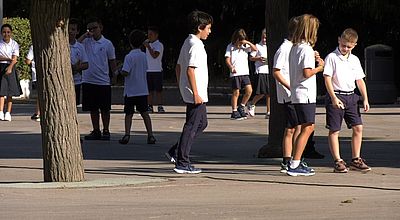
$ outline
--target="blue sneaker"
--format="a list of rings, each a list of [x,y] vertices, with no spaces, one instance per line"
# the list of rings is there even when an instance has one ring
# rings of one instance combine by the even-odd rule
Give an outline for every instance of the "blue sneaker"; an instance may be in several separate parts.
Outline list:
[[[313,168],[308,167],[308,164],[302,159],[300,163],[305,167],[310,169],[311,172],[315,172]]]
[[[184,166],[186,167],[176,165],[175,169],[173,170],[177,173],[182,174],[197,174],[202,172],[202,170],[198,168],[193,167],[195,166],[190,165]]]
[[[315,175],[315,173],[312,169],[312,168],[306,166],[305,167],[303,163],[300,163],[298,167],[294,168],[294,169],[290,167],[289,163],[288,162],[288,167],[287,174],[291,176],[310,176]]]

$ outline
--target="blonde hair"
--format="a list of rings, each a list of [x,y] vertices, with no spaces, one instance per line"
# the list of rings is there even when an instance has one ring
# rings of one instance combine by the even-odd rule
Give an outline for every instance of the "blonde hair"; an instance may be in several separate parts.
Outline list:
[[[345,29],[341,35],[341,38],[346,41],[348,42],[355,43],[356,43],[358,39],[358,35],[356,31],[355,30],[351,28],[346,28],[348,29]]]
[[[299,44],[303,42],[310,43],[311,46],[314,47],[317,40],[317,33],[320,23],[318,19],[318,18],[313,15],[309,14],[306,14],[299,16],[299,19],[297,27],[294,32],[292,38],[293,45],[294,44]]]

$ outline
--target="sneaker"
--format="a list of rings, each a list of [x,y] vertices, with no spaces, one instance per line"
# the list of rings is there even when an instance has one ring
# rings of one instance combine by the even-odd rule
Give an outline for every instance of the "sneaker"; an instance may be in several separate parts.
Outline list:
[[[175,157],[168,152],[166,152],[165,155],[170,162],[174,164],[176,163],[176,161]]]
[[[39,115],[35,113],[31,116],[31,120],[36,121],[38,121],[39,123],[40,119],[40,115]]]
[[[156,142],[156,140],[154,136],[153,135],[149,135],[151,136],[148,136],[147,140],[147,144],[155,144]]]
[[[288,167],[287,174],[291,176],[310,176],[315,175],[315,173],[312,169],[312,168],[307,167],[302,163],[300,163],[298,167],[294,168],[294,169],[290,167],[289,163],[288,162]]]
[[[269,119],[270,113],[271,112],[266,112],[265,117],[265,119]]]
[[[230,118],[232,120],[244,120],[244,118],[242,118],[242,117],[238,111],[233,111]]]
[[[103,129],[103,132],[101,136],[101,140],[110,140],[110,133],[108,129]]]
[[[92,130],[90,134],[85,136],[84,139],[87,140],[101,140],[102,137],[101,132],[100,130]]]
[[[255,115],[255,110],[256,106],[251,104],[248,104],[246,107],[246,108],[248,115],[250,115],[252,117],[256,116]]]
[[[371,168],[367,165],[365,160],[359,157],[359,158],[352,159],[351,163],[350,161],[350,166],[349,166],[351,170],[355,170],[363,172],[366,172],[371,171]]]
[[[309,159],[323,159],[325,156],[322,154],[316,151],[315,148],[313,148],[309,150],[306,149],[303,154],[303,157]]]
[[[4,116],[4,120],[7,121],[11,121],[11,114],[8,112],[6,112]]]
[[[175,172],[181,174],[197,174],[202,172],[202,170],[191,165],[188,165],[184,167],[183,166],[179,166],[177,165],[174,169]]]
[[[337,160],[336,159],[333,172],[338,173],[347,173],[348,171],[347,164],[341,159]]]
[[[313,168],[309,167],[308,165],[304,160],[303,158],[300,163],[305,167],[309,169],[310,169],[311,172],[315,172]]]
[[[4,112],[2,111],[0,111],[0,120],[3,121],[4,121]]]
[[[152,105],[148,105],[147,112],[152,113],[154,113],[154,110]]]
[[[163,107],[164,106],[158,106],[158,113],[165,113],[165,111]]]
[[[288,164],[285,164],[281,162],[281,167],[280,172],[283,173],[287,173],[288,168]]]
[[[239,105],[237,109],[237,110],[242,118],[245,119],[247,119],[247,113],[246,113],[244,108],[246,108],[244,106],[240,105]]]

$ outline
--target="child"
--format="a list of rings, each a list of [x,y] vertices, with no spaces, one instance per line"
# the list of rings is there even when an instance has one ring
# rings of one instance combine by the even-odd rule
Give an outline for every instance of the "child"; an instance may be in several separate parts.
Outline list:
[[[323,70],[324,61],[320,58],[316,59],[313,47],[315,45],[317,38],[317,33],[319,26],[319,21],[314,15],[306,14],[299,17],[298,24],[293,34],[292,40],[293,46],[291,49],[289,56],[289,66],[291,99],[298,119],[298,123],[301,127],[300,133],[295,141],[293,157],[289,164],[287,174],[293,176],[310,176],[316,173],[310,168],[301,163],[301,157],[309,137],[314,130],[316,105],[316,77],[315,75]],[[318,62],[318,67],[315,67],[315,62]]]
[[[31,77],[32,85],[32,89],[37,89],[37,81],[35,63],[34,58],[33,45],[31,45],[25,59],[25,62],[26,64],[31,66],[32,78]],[[38,97],[36,100],[35,113],[31,116],[31,120],[38,121],[36,122],[40,122],[40,113],[39,102]]]
[[[128,55],[126,55],[122,69],[122,75],[125,76],[124,89],[124,98],[125,128],[125,135],[119,141],[120,144],[127,144],[130,139],[130,133],[132,122],[132,118],[135,111],[135,105],[142,117],[148,134],[147,141],[148,144],[155,144],[156,141],[153,135],[151,120],[148,112],[147,111],[147,99],[148,93],[146,72],[147,68],[146,54],[139,49],[142,46],[145,39],[145,34],[138,30],[133,30],[129,36],[129,41],[132,49]]]
[[[352,159],[350,163],[350,169],[366,172],[372,170],[360,156],[363,126],[358,104],[359,96],[353,92],[356,87],[356,83],[363,99],[363,106],[365,112],[369,111],[369,105],[366,86],[363,79],[365,76],[358,57],[351,53],[352,49],[356,46],[358,38],[358,33],[354,30],[348,27],[341,35],[338,39],[338,46],[336,50],[332,52],[326,57],[325,62],[324,76],[326,88],[328,93],[326,97],[326,120],[329,131],[328,139],[330,148],[334,161],[334,172],[343,173],[349,172],[346,164],[340,156],[339,145],[339,134],[343,118],[350,129],[351,126],[353,132],[351,145],[352,149]]]
[[[245,107],[252,93],[252,88],[249,76],[248,57],[248,53],[253,51],[257,51],[257,47],[253,44],[247,40],[247,35],[243,29],[237,29],[232,36],[231,43],[227,47],[225,55],[225,60],[228,67],[230,71],[230,76],[232,80],[232,92],[231,105],[232,109],[231,120],[240,120],[247,119],[247,115],[245,111]],[[240,93],[240,89],[245,88],[245,93],[243,97],[240,105],[237,104]]]
[[[158,104],[158,113],[166,113],[162,105],[163,76],[162,60],[164,47],[162,43],[158,40],[159,32],[158,28],[154,26],[150,26],[148,29],[148,40],[145,41],[144,45],[146,48],[146,54],[148,65],[147,76],[147,80],[149,91],[148,101],[149,105],[148,110],[150,112],[154,112],[153,107],[153,99],[156,98],[154,104]]]
[[[183,100],[186,104],[186,120],[177,147],[178,152],[174,172],[181,174],[187,173],[194,174],[201,173],[201,169],[195,167],[191,165],[189,157],[190,151],[195,137],[201,133],[207,126],[207,119],[206,104],[208,101],[207,86],[208,88],[208,74],[207,55],[202,40],[206,40],[211,32],[211,26],[213,22],[213,18],[208,14],[204,12],[195,10],[188,15],[188,21],[189,35],[185,40],[181,48],[176,68],[176,72],[180,90]],[[172,152],[172,148],[169,152]]]
[[[267,108],[265,118],[267,119],[270,114],[270,107],[269,76],[269,72],[267,56],[266,33],[266,29],[264,28],[261,34],[261,38],[260,42],[256,44],[258,50],[251,52],[250,60],[255,62],[255,66],[254,85],[256,89],[256,94],[247,106],[248,113],[252,118],[255,114],[256,103],[265,96],[266,98],[266,104]]]
[[[19,55],[19,47],[18,43],[11,38],[12,34],[12,26],[8,24],[1,25],[1,33],[3,38],[0,42],[0,78],[1,82],[0,89],[0,120],[7,121],[11,121],[12,96],[21,96],[21,90],[17,74],[15,70],[15,66]],[[5,105],[5,96],[7,97],[6,108],[6,113],[4,114],[3,110]]]

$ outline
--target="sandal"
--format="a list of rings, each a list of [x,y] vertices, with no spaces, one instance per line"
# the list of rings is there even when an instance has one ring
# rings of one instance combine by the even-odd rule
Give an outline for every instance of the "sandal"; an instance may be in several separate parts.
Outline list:
[[[124,135],[119,141],[120,144],[124,144],[124,145],[128,144],[128,143],[130,139],[130,135]]]

